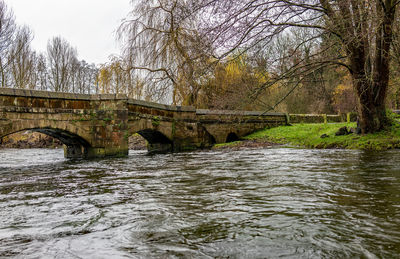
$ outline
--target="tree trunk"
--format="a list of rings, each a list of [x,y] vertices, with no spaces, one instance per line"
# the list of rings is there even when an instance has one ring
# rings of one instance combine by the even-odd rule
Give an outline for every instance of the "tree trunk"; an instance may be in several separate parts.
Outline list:
[[[382,6],[378,5],[378,14],[382,15],[382,22],[378,28],[375,39],[375,44],[372,44],[366,40],[361,41],[357,44],[350,43],[350,58],[353,81],[353,85],[358,97],[358,104],[360,128],[363,134],[376,132],[382,130],[391,123],[386,115],[385,101],[387,94],[389,81],[390,49],[393,33],[392,29],[394,17],[394,8],[383,14]],[[371,48],[371,44],[375,49],[375,56],[373,57],[370,52]]]
[[[389,125],[389,121],[386,115],[386,110],[384,105],[378,105],[380,106],[374,105],[373,104],[368,106],[363,105],[359,105],[359,120],[361,131],[362,134],[371,133],[379,131],[383,129],[388,125]]]
[[[381,82],[375,85],[372,81],[356,79],[353,79],[353,84],[358,97],[359,126],[362,134],[371,133],[379,131],[383,129],[390,124],[390,122],[386,115],[385,99],[388,86],[387,82]]]
[[[393,24],[397,7],[399,3],[398,1],[389,0],[369,1],[359,0],[345,1],[347,0],[334,1],[320,0],[321,5],[323,6],[326,14],[331,20],[334,30],[341,40],[346,50],[349,62],[348,67],[353,79],[353,87],[358,99],[359,125],[363,134],[376,132],[382,130],[390,123],[386,115],[385,104],[389,80],[390,50],[393,34]]]

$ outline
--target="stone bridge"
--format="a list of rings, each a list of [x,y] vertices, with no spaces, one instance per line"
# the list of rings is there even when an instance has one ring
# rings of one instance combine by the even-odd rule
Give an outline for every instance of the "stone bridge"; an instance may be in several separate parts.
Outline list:
[[[172,106],[129,99],[124,95],[116,94],[89,95],[51,92],[4,88],[0,88],[0,138],[19,131],[30,130],[43,133],[58,139],[65,145],[65,157],[70,158],[86,158],[112,156],[122,156],[128,154],[128,137],[136,132],[148,141],[148,150],[152,152],[181,151],[210,147],[216,143],[230,142],[253,132],[264,128],[287,124],[287,116],[283,113],[264,113],[260,112],[197,110],[192,107]]]

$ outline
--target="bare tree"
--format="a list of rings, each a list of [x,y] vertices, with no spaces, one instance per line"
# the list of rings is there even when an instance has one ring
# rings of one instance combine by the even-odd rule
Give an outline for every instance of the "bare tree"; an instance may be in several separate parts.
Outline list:
[[[44,90],[42,91],[49,90],[48,85],[48,73],[46,60],[46,56],[42,53],[41,53],[36,56],[36,78],[37,76],[36,84],[36,88],[39,90]]]
[[[1,87],[7,87],[7,72],[6,72],[8,64],[9,52],[10,47],[12,46],[16,29],[17,29],[13,12],[9,10],[3,0],[0,0],[0,73]]]
[[[86,77],[86,85],[87,85],[85,94],[86,93],[90,94],[93,93],[98,93],[98,80],[99,68],[93,63],[87,65],[85,71]]]
[[[96,88],[95,84],[98,72],[98,70],[94,64],[90,65],[84,60],[79,61],[76,56],[71,59],[70,68],[69,86],[68,88],[70,92],[83,94],[86,93],[90,93],[95,92]]]
[[[25,26],[18,29],[15,39],[9,51],[9,73],[11,78],[11,82],[13,87],[25,89],[26,88],[34,89],[36,86],[36,70],[35,66],[36,58],[36,53],[31,50],[30,44],[33,38],[33,32],[27,27]]]
[[[68,42],[60,37],[55,37],[49,41],[47,47],[47,55],[49,74],[48,72],[49,79],[50,89],[57,92],[62,91],[66,92],[71,90],[69,86],[72,75],[72,70],[73,62],[76,60],[77,52]]]
[[[86,93],[90,92],[90,87],[91,87],[89,78],[90,74],[88,70],[89,68],[87,63],[83,60],[77,63],[77,68],[74,72],[73,77],[77,78],[76,79],[76,85],[77,87],[76,92],[81,93]]]
[[[69,71],[70,74],[68,82],[68,88],[70,92],[74,93],[79,92],[78,87],[79,82],[81,74],[80,75],[81,70],[81,66],[80,62],[76,56],[74,56],[70,58]]]
[[[68,42],[60,37],[53,38],[48,43],[46,56],[41,53],[39,54],[32,50],[30,45],[33,38],[33,32],[26,26],[20,27],[16,25],[14,16],[12,11],[8,9],[3,0],[0,0],[0,81],[1,87],[11,87],[35,89],[71,92],[88,93],[97,92],[97,86],[98,70],[94,64],[90,65],[84,61],[79,61],[77,57],[77,53],[76,49],[72,48]]]

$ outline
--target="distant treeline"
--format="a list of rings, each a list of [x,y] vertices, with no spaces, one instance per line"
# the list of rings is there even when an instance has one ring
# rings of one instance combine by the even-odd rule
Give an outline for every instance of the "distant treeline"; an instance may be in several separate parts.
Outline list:
[[[49,39],[45,53],[39,53],[32,49],[31,43],[33,39],[34,35],[31,29],[27,26],[19,26],[16,22],[15,17],[11,9],[7,7],[3,0],[0,0],[0,87],[19,88],[61,92],[84,93],[124,93],[134,98],[151,100],[150,94],[146,94],[144,87],[138,81],[137,76],[132,74],[128,71],[122,71],[116,58],[111,58],[109,63],[96,65],[83,60],[78,60],[78,52],[76,48],[72,47],[68,41],[59,36]]]

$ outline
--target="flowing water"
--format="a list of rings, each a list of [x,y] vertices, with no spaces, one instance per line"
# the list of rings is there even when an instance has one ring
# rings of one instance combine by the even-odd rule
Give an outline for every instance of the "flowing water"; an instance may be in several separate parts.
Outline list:
[[[27,150],[0,149],[0,257],[33,258],[282,258],[400,258],[400,151],[374,152],[339,150],[311,150],[280,148],[248,149],[238,151],[202,151],[186,153],[155,155],[150,156],[141,151],[133,151],[125,158],[82,161],[64,160],[62,150],[37,149]]]

